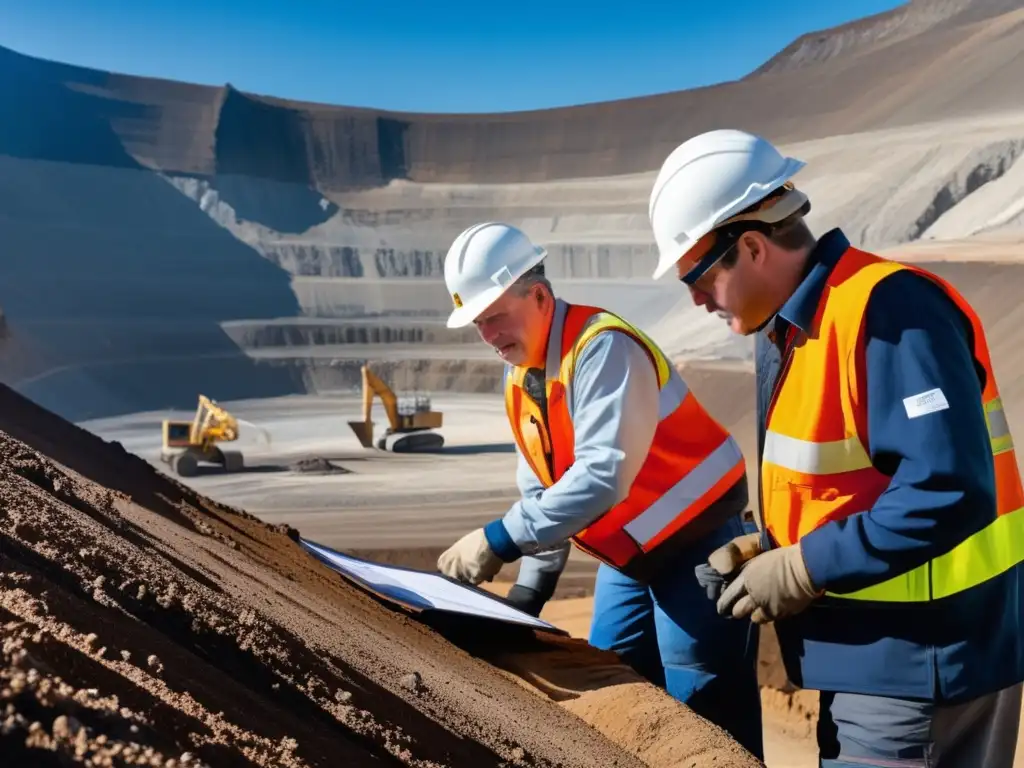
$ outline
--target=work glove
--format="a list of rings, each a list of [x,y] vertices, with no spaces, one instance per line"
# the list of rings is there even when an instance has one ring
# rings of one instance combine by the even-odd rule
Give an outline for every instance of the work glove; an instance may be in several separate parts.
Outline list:
[[[464,536],[439,556],[437,566],[439,571],[450,578],[475,585],[483,581],[491,581],[501,568],[504,563],[489,547],[483,528],[479,528]]]
[[[715,569],[709,563],[701,563],[695,567],[695,575],[700,586],[704,589],[708,599],[713,602],[717,602],[725,588],[727,581],[724,576]]]
[[[712,552],[708,559],[708,565],[727,580],[731,580],[745,563],[763,552],[762,535],[759,531],[736,537],[721,547]]]
[[[717,611],[721,615],[739,619],[749,617],[754,624],[769,623],[781,618],[799,613],[823,593],[814,586],[807,570],[799,544],[763,551],[758,543],[755,553],[748,540],[751,535],[739,537],[713,553],[708,562],[716,567],[738,567],[739,571],[725,588],[717,602]],[[728,578],[732,571],[721,574]]]
[[[505,601],[514,607],[534,617],[538,617],[543,607],[547,603],[547,598],[538,590],[519,584],[514,584],[505,597]]]
[[[761,534],[756,532],[734,538],[730,542],[711,553],[707,562],[695,566],[695,574],[698,582],[705,591],[708,599],[717,603],[729,582],[733,580],[744,563],[762,552]]]

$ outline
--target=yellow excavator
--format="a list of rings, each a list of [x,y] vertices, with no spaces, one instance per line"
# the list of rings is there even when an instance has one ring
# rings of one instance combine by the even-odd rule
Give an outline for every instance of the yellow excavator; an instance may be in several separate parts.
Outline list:
[[[221,465],[226,472],[240,471],[245,464],[241,452],[220,449],[217,444],[237,440],[239,431],[237,419],[210,398],[200,394],[196,413],[191,421],[163,419],[163,445],[161,457],[179,476],[187,477],[196,476],[200,461]]]
[[[422,395],[407,395],[399,396],[366,365],[362,365],[363,421],[348,421],[349,425],[363,446],[367,448],[373,447],[373,423],[371,417],[374,396],[380,396],[390,425],[376,443],[378,449],[399,453],[426,452],[439,450],[444,444],[444,436],[431,430],[442,427],[442,413],[431,410],[430,398]]]

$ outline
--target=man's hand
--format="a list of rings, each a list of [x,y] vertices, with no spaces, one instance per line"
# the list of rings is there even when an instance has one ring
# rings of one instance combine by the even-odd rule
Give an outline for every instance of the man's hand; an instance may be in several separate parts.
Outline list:
[[[754,555],[743,563],[739,573],[724,590],[717,603],[718,613],[736,618],[749,617],[756,624],[769,623],[781,618],[799,613],[808,607],[822,592],[816,589],[805,566],[799,543]]]
[[[502,567],[503,561],[491,550],[482,527],[466,535],[441,554],[437,562],[438,570],[445,575],[460,581],[476,585],[483,581],[491,581]]]

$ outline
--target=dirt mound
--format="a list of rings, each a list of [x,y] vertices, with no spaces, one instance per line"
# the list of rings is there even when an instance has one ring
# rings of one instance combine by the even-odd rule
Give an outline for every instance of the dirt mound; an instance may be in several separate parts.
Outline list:
[[[467,653],[424,624],[346,584],[300,549],[285,530],[201,497],[139,459],[0,388],[0,704],[6,708],[0,746],[0,762],[43,766],[69,763],[247,766],[367,765],[466,766],[637,766],[650,753],[649,765],[718,765],[719,756],[732,753],[729,765],[758,765],[720,732],[633,675],[612,657],[590,657],[586,644],[500,630],[501,642],[491,642],[481,625],[452,624],[445,632],[477,655]],[[641,720],[607,738],[585,724],[602,725],[586,704],[595,693],[610,696],[615,685],[638,689],[628,701],[664,711],[665,726],[655,733]],[[558,696],[520,672],[536,669],[534,679],[558,678]],[[558,659],[553,676],[545,672],[544,660]]]
[[[322,457],[313,457],[296,461],[289,467],[292,471],[301,473],[322,474],[349,474],[351,471]]]

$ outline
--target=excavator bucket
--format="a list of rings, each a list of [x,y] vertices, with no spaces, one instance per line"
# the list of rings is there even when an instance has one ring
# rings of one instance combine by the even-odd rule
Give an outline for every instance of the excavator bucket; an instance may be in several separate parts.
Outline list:
[[[359,440],[362,446],[366,448],[373,448],[373,423],[370,421],[348,421],[348,424]]]

